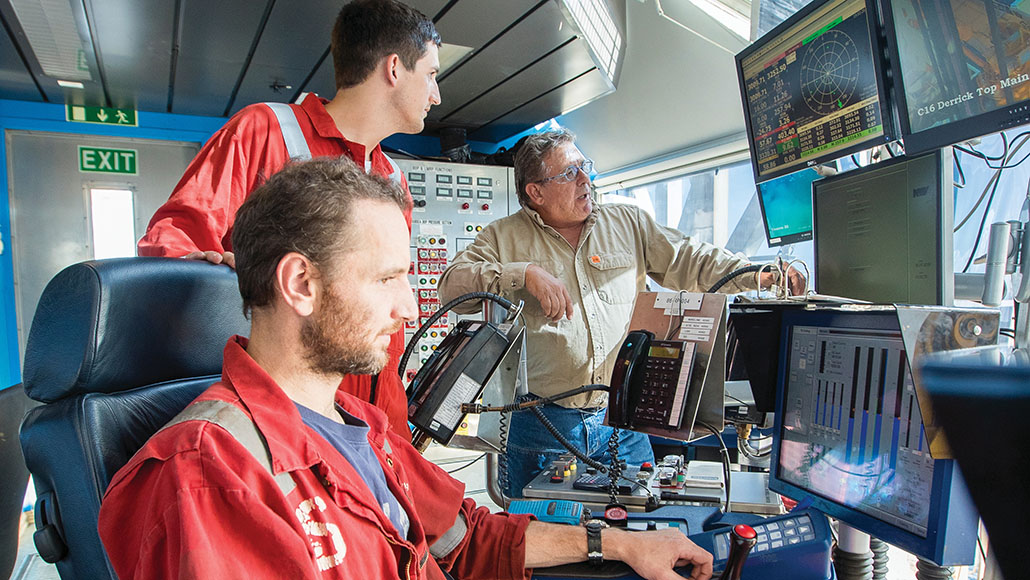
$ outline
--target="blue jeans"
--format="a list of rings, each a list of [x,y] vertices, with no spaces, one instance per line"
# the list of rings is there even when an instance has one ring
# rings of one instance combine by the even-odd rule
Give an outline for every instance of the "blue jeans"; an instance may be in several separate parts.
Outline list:
[[[508,434],[507,453],[508,488],[504,492],[510,497],[522,497],[522,488],[562,454],[568,452],[540,422],[531,411],[512,412]],[[594,410],[565,408],[554,404],[547,404],[541,407],[542,412],[566,438],[587,455],[607,466],[611,461],[608,444],[613,429],[603,424],[605,409]],[[654,462],[653,452],[647,434],[620,429],[619,442],[619,458],[625,460],[628,465],[639,465],[646,461]]]

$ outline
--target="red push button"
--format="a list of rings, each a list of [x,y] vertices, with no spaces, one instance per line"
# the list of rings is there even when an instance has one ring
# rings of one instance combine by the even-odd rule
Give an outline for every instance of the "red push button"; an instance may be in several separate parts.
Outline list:
[[[755,539],[757,535],[754,529],[748,525],[742,524],[737,524],[733,529],[739,536],[745,539]]]

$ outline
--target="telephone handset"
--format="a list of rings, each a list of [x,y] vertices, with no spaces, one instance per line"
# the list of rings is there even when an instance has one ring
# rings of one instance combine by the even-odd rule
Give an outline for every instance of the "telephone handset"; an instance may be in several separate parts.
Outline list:
[[[633,423],[630,407],[632,402],[639,400],[641,391],[643,387],[643,375],[644,359],[649,351],[651,342],[656,337],[652,332],[645,330],[637,330],[629,333],[622,346],[617,357],[610,384],[609,395],[608,424],[614,427],[632,427]]]
[[[637,425],[648,425],[669,429],[680,429],[692,371],[695,343],[681,340],[655,340],[654,333],[644,330],[630,332],[618,354],[609,389],[609,403],[608,424],[614,427],[632,428]]]

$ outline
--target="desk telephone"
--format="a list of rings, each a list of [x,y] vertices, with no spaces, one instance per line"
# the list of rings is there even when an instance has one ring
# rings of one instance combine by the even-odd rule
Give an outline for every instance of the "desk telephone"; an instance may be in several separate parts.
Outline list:
[[[681,426],[685,402],[693,368],[695,344],[689,341],[675,340],[657,340],[652,332],[645,330],[637,330],[629,333],[619,352],[610,384],[608,422],[611,426],[632,428],[638,425],[651,425],[667,429],[678,430]]]

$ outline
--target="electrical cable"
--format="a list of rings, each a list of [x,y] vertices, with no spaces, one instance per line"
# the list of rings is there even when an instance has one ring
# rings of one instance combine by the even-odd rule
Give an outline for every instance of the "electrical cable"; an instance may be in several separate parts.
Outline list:
[[[974,204],[968,213],[958,222],[953,231],[957,231],[966,224],[969,219],[974,215],[987,195],[989,190],[996,188],[997,182],[1001,177],[1001,171],[1007,168],[1015,167],[1015,165],[1009,166],[1003,165],[999,167],[994,167],[987,163],[988,166],[996,171],[986,185],[978,200]],[[1013,158],[1030,138],[1030,132],[1023,132],[1013,140],[1014,144],[1020,137],[1024,137],[1010,152],[1006,141],[1006,150]],[[953,146],[958,150],[977,156],[976,154],[964,148],[957,146]],[[958,156],[956,156],[956,160],[961,172],[961,167]],[[1010,156],[1006,161],[1011,160]],[[1026,159],[1026,156],[1021,162]]]
[[[462,403],[461,408],[462,413],[481,414],[487,412],[507,412],[520,411],[550,403],[587,392],[610,389],[608,385],[598,384],[589,384],[545,398],[529,399],[515,402],[501,406],[486,406],[476,403]]]
[[[448,475],[449,474],[455,473],[464,469],[474,464],[485,457],[487,453],[483,453],[474,459],[461,466],[455,469],[447,471]]]
[[[955,149],[982,159],[989,168],[997,170],[1002,169],[1010,169],[1018,166],[1026,160],[1030,156],[1030,152],[1014,164],[1010,164],[1011,159],[1015,156],[1016,151],[1021,147],[1022,143],[1009,152],[1007,140],[1006,143],[1006,155],[1003,157],[992,157],[975,150],[955,145]],[[1023,132],[1013,139],[1013,143],[1022,136],[1025,144],[1026,137],[1030,137],[1030,132]],[[1001,165],[995,166],[989,162],[995,161],[1005,159]]]
[[[498,486],[500,490],[500,494],[505,504],[502,508],[507,509],[507,491],[509,483],[508,465],[507,460],[507,446],[508,426],[510,414],[502,412],[499,416],[498,424],[499,446],[499,452],[497,457],[498,469]]]
[[[959,156],[955,155],[954,157],[955,165],[959,175],[961,182],[955,184],[955,187],[961,189],[965,187],[966,183],[966,179],[961,163]]]
[[[407,362],[414,350],[415,346],[425,332],[445,314],[459,304],[472,300],[487,299],[494,301],[503,307],[509,310],[514,306],[513,303],[498,295],[487,292],[473,292],[465,294],[454,299],[444,305],[431,316],[416,331],[406,346],[404,353],[398,366],[398,373],[403,380]]]
[[[703,427],[712,433],[718,441],[722,451],[725,482],[725,488],[726,494],[724,507],[723,509],[724,513],[731,513],[731,502],[730,498],[731,486],[731,476],[729,452],[723,440],[720,432],[710,425],[701,421],[697,421],[697,424]]]
[[[569,441],[549,420],[538,406],[528,408],[551,435],[578,459],[590,467],[594,468],[600,473],[608,474],[610,471],[609,467],[591,458]],[[654,498],[654,494],[647,487],[642,485],[638,482],[623,476],[620,473],[618,478],[626,481],[643,490],[647,493],[649,497]]]
[[[990,196],[986,202],[976,238],[968,259],[962,271],[963,273],[967,272],[974,259],[983,234],[985,225],[997,190],[997,187],[1000,182],[1000,178],[995,180],[991,190]],[[1000,175],[1000,169],[997,175]]]
[[[763,267],[769,266],[767,265],[749,265],[732,271],[720,279],[707,290],[706,293],[715,293],[726,284],[738,276],[749,273],[760,271]]]
[[[1005,159],[1008,155],[1009,151],[1009,143],[1007,137],[1004,132],[999,132],[1003,144],[1002,153],[997,156],[992,156],[975,149],[971,145],[967,147],[963,147],[960,145],[953,146],[962,151],[985,160],[989,160],[996,161]],[[1013,140],[1018,139],[1022,134],[1016,136]]]
[[[1000,171],[992,175],[992,176],[988,181],[978,200],[973,205],[969,211],[954,227],[953,231],[957,231],[965,225],[975,214],[980,205],[987,196],[994,183],[1000,178]]]

